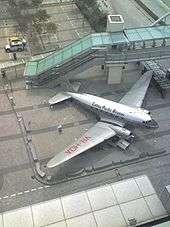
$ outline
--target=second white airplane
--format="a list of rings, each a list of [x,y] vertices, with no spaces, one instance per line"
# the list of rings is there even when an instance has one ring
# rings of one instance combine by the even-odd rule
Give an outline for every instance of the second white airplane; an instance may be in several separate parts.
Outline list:
[[[149,111],[141,108],[143,101],[149,85],[150,81],[152,77],[152,72],[150,71],[144,74],[135,84],[123,98],[117,103],[103,98],[88,94],[83,93],[83,94],[68,92],[63,93],[55,96],[49,100],[49,105],[54,105],[65,100],[72,98],[82,104],[95,113],[96,113],[99,118],[99,121],[74,143],[72,144],[63,151],[56,154],[56,156],[50,160],[47,164],[47,168],[52,168],[57,166],[63,163],[85,151],[108,139],[117,135],[120,139],[115,144],[121,148],[126,149],[129,145],[129,138],[133,138],[131,131],[125,128],[125,124],[132,124],[138,126],[144,126],[150,128],[157,128],[158,126],[157,122],[154,120],[152,118]]]

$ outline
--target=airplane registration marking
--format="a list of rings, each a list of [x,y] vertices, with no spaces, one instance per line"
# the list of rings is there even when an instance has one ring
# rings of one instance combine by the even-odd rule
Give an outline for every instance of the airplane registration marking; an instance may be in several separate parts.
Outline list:
[[[65,152],[67,154],[72,154],[73,153],[80,147],[84,144],[85,144],[92,138],[90,136],[86,136],[82,138],[79,140],[80,141],[76,143],[69,147]]]

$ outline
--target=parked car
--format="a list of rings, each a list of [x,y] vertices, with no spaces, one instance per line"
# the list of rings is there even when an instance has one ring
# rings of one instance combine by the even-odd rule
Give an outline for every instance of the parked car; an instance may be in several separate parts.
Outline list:
[[[9,38],[9,45],[8,43],[5,47],[5,51],[8,53],[13,52],[17,52],[24,51],[26,48],[26,40],[23,38],[15,37],[11,37],[13,38]]]

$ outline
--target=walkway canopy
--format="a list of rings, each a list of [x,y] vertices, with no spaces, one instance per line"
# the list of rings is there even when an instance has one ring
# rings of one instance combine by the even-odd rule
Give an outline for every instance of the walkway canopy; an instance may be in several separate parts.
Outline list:
[[[120,51],[123,52],[123,46],[133,46],[133,44],[137,44],[141,43],[141,45],[147,41],[155,41],[160,40],[164,41],[170,39],[170,25],[168,26],[142,27],[140,28],[126,29],[123,31],[111,33],[101,33],[91,34],[79,40],[74,42],[60,50],[57,50],[43,59],[34,60],[26,62],[25,72],[25,76],[30,77],[39,75],[44,72],[50,69],[60,67],[66,62],[70,61],[77,58],[84,53],[89,52],[95,49],[105,48],[109,50],[109,48],[115,46],[119,46]],[[114,51],[113,54],[114,56]]]

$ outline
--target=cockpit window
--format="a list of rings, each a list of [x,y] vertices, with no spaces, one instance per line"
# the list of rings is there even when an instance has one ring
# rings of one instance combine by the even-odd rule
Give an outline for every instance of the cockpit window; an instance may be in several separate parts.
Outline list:
[[[153,121],[151,120],[147,121],[143,121],[144,124],[149,123],[151,123]]]

